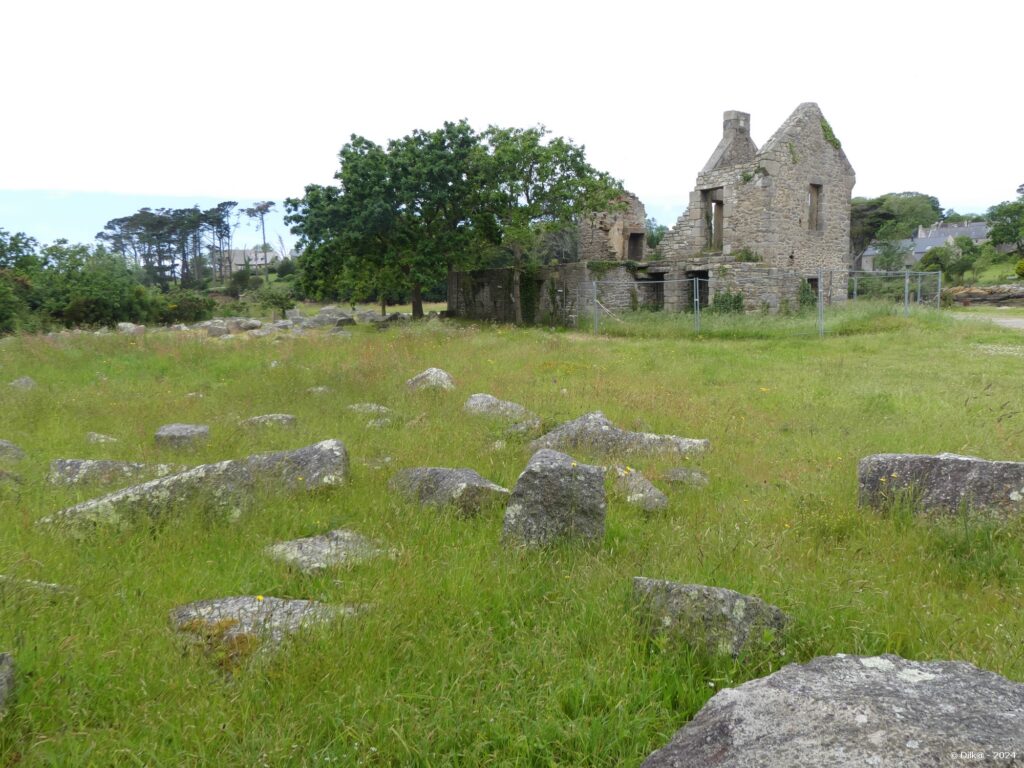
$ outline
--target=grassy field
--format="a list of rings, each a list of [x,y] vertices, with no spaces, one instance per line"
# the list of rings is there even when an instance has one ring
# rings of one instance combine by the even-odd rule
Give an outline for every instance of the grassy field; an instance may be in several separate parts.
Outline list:
[[[67,585],[65,594],[0,586],[0,650],[13,652],[18,668],[17,696],[0,726],[0,766],[242,765],[247,766],[632,766],[667,740],[716,690],[820,654],[893,652],[917,659],[961,659],[1024,681],[1024,523],[984,524],[966,518],[940,523],[856,507],[856,460],[874,452],[960,452],[996,459],[1024,459],[1021,377],[1024,336],[986,324],[957,322],[925,310],[905,319],[887,311],[855,308],[826,339],[773,331],[770,318],[734,321],[762,328],[716,337],[673,336],[670,319],[643,318],[641,331],[608,338],[581,333],[467,324],[411,324],[381,332],[356,327],[351,338],[322,335],[220,342],[186,335],[25,337],[0,341],[0,436],[25,448],[28,458],[13,466],[23,483],[0,483],[0,574]],[[672,492],[669,510],[648,517],[611,493],[605,540],[591,549],[507,550],[500,545],[501,509],[470,520],[417,508],[387,492],[388,470],[366,463],[390,455],[392,466],[467,466],[510,488],[530,456],[524,440],[492,449],[503,428],[461,413],[462,402],[474,391],[514,400],[541,414],[547,427],[599,408],[622,427],[712,439],[712,452],[689,463],[711,476],[708,488]],[[233,523],[195,508],[165,525],[142,525],[79,539],[34,525],[36,520],[98,491],[54,488],[44,482],[49,459],[64,457],[203,462],[304,445],[332,436],[345,441],[353,463],[349,485],[309,496],[267,492],[255,509]],[[635,574],[721,586],[759,595],[793,615],[794,629],[779,656],[712,659],[645,641],[629,606],[630,580]],[[244,593],[374,605],[368,613],[296,636],[277,651],[230,667],[188,650],[167,622],[172,607],[196,600]],[[264,557],[266,544],[346,527],[395,547],[398,555],[318,577],[306,577]],[[209,444],[192,454],[154,447],[155,428],[172,421],[210,424]],[[403,381],[431,365],[449,370],[459,387],[451,393],[408,393]],[[238,428],[239,419],[272,411],[296,414],[298,429],[255,433]],[[372,430],[346,404],[381,402],[400,414],[393,427]],[[656,483],[675,462],[663,458],[634,462]],[[116,445],[87,444],[88,430],[117,436]],[[5,383],[26,374],[39,383],[27,393]],[[332,391],[316,397],[305,390],[322,384]]]
[[[1013,284],[1019,279],[1016,275],[1015,271],[1016,261],[1008,259],[1003,261],[999,261],[985,266],[977,271],[973,270],[969,272],[973,277],[974,282],[981,285]]]

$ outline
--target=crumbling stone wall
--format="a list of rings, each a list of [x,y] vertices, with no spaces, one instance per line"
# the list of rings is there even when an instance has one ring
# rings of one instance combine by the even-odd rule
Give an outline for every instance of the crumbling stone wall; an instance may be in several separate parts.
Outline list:
[[[625,312],[644,305],[646,293],[638,288],[633,272],[626,266],[611,266],[606,263],[592,264],[580,262],[540,268],[522,273],[520,283],[525,323],[575,325],[582,314],[593,311],[594,282],[599,281],[598,299],[604,307],[613,312]],[[450,273],[448,284],[448,311],[451,316],[506,322],[514,322],[514,307],[511,269],[501,268]]]
[[[625,192],[619,200],[625,206],[625,210],[602,212],[584,218],[577,227],[578,257],[580,261],[603,261],[607,260],[622,261],[630,260],[641,261],[651,253],[646,243],[646,212],[642,202],[633,193]],[[632,254],[630,243],[632,237],[634,245]]]
[[[492,320],[503,322],[514,322],[514,309],[512,299],[512,270],[504,268],[497,268],[464,272],[450,272],[448,277],[447,296],[449,315],[473,319]]]

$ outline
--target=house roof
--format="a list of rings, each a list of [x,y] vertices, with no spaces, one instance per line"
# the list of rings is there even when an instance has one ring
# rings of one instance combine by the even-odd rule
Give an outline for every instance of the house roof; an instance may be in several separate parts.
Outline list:
[[[943,238],[963,236],[967,236],[976,241],[987,239],[990,226],[987,222],[968,222],[953,224],[940,223],[927,228],[919,227],[917,238],[942,236]]]
[[[904,239],[899,241],[900,247],[913,254],[916,260],[933,247],[946,245],[952,238],[960,236],[967,236],[977,243],[987,239],[990,226],[987,222],[972,222],[964,224],[938,224],[929,228],[919,228],[918,235],[914,237]],[[878,249],[875,245],[871,245],[864,251],[864,256],[874,256],[878,254]]]

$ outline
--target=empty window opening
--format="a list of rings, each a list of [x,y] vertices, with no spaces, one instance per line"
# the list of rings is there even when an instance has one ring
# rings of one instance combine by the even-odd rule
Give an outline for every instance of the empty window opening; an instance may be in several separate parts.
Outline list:
[[[823,229],[822,202],[822,185],[818,184],[810,184],[808,190],[808,229],[811,231],[820,231]]]
[[[697,302],[701,308],[707,307],[709,303],[710,288],[709,283],[709,272],[705,270],[698,271],[686,271],[685,275],[689,283],[686,297],[689,302],[687,306],[688,311],[693,311],[694,297],[696,294]]]
[[[720,187],[702,191],[703,196],[706,234],[706,247],[713,251],[722,251],[723,245],[724,203],[723,188]]]
[[[634,233],[629,235],[627,249],[627,258],[631,261],[636,261],[638,262],[643,260],[645,234],[641,233]]]

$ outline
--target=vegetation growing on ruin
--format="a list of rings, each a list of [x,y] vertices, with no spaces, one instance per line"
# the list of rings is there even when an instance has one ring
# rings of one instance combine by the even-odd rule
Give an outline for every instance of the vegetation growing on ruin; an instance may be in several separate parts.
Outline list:
[[[823,116],[821,119],[821,128],[824,139],[837,150],[841,149],[842,146],[840,141],[836,136],[831,126]]]
[[[749,248],[743,247],[732,252],[732,257],[736,262],[747,263],[757,263],[763,261],[762,256]]]
[[[630,274],[635,276],[641,268],[640,263],[631,260],[619,261],[615,260],[599,261],[595,260],[586,262],[588,272],[598,280],[604,279],[608,273],[616,269],[622,268],[627,270]]]

